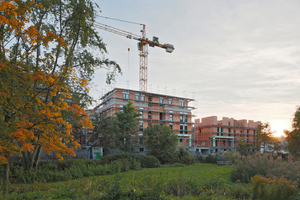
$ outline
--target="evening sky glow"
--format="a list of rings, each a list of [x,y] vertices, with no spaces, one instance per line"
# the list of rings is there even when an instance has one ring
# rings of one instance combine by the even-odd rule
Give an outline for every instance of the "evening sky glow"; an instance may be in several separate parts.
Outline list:
[[[276,135],[283,135],[283,129],[290,129],[292,117],[300,98],[300,0],[224,0],[190,0],[186,1],[178,0],[167,1],[149,0],[96,0],[102,12],[98,15],[146,24],[147,37],[151,40],[153,36],[159,37],[160,42],[173,44],[175,48],[174,52],[170,54],[163,49],[149,47],[148,78],[148,91],[171,95],[195,98],[196,102],[190,105],[198,108],[194,112],[198,118],[210,116],[227,117],[238,119],[248,119],[265,122],[269,122]],[[123,70],[123,75],[117,76],[115,85],[109,86],[105,85],[105,69],[97,70],[95,76],[91,94],[94,98],[98,98],[113,87],[138,89],[139,67],[139,59],[137,47],[137,42],[115,34],[99,30],[100,34],[107,45],[108,55],[105,56],[117,62]],[[98,18],[98,22],[104,23],[140,35],[141,26],[106,19]]]

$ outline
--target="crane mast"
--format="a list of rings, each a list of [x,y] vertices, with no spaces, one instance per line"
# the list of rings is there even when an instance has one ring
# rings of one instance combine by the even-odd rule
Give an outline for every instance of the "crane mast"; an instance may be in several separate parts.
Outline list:
[[[140,58],[139,75],[139,86],[140,91],[147,91],[147,87],[148,67],[148,44],[144,42],[141,42],[140,49],[140,55],[139,53]],[[143,29],[141,30],[142,34],[142,39],[145,40],[146,40],[146,34],[145,25],[143,25]]]
[[[154,37],[153,36],[153,41],[147,39],[146,37],[146,33],[145,24],[143,24],[143,29],[141,30],[142,34],[142,37],[138,36],[140,35],[133,34],[130,32],[120,29],[97,22],[93,22],[93,25],[97,28],[113,33],[123,36],[127,38],[137,40],[139,41],[138,46],[140,60],[139,61],[139,90],[142,91],[147,91],[147,87],[148,67],[148,44],[152,47],[156,46],[162,48],[166,49],[167,52],[172,53],[174,49],[173,45],[169,44],[161,44],[158,42],[158,38]]]

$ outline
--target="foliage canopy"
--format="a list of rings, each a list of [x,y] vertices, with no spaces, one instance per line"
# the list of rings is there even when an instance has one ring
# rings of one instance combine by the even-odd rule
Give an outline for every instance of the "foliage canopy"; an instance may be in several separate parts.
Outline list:
[[[38,165],[41,150],[47,154],[54,153],[57,159],[63,160],[62,154],[69,154],[75,156],[73,150],[79,146],[70,131],[76,131],[73,126],[86,128],[91,127],[91,123],[88,119],[88,114],[84,111],[83,107],[91,102],[91,98],[88,94],[89,90],[89,83],[93,76],[95,69],[103,67],[112,69],[108,75],[107,83],[112,80],[116,72],[120,72],[119,66],[115,63],[92,53],[92,49],[102,54],[106,52],[105,45],[93,26],[97,5],[88,0],[72,0],[68,1],[44,0],[37,1],[8,0],[0,2],[0,112],[1,119],[0,142],[0,164],[7,164],[11,155],[16,153],[21,156],[25,169],[31,168]]]

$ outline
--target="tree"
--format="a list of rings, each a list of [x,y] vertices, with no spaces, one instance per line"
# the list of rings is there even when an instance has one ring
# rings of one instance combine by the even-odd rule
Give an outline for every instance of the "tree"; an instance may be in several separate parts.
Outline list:
[[[244,142],[241,138],[237,146],[237,150],[239,151],[241,155],[248,155],[249,151],[249,148],[253,146],[253,144]]]
[[[271,128],[269,124],[269,123],[264,123],[260,125],[259,124],[257,131],[257,149],[259,152],[262,146],[265,154],[267,149],[272,149],[272,145],[273,141],[272,139],[273,131],[272,133]]]
[[[118,138],[118,134],[120,134],[120,130],[118,121],[117,121],[115,116],[110,116],[112,117],[106,117],[97,122],[95,126],[94,127],[92,136],[89,140],[89,142],[93,143],[93,146],[99,146],[103,147],[103,154],[106,155],[108,154],[110,149],[116,149],[119,147],[115,144],[119,144],[116,142],[116,138]]]
[[[287,148],[290,153],[296,156],[300,156],[300,106],[298,106],[294,114],[294,117],[292,123],[292,129],[290,130],[285,130],[284,132],[286,136],[286,140],[288,143]]]
[[[177,136],[170,127],[166,125],[162,126],[158,124],[156,124],[152,126],[148,126],[143,132],[143,136],[144,144],[147,150],[149,155],[155,156],[162,164],[168,163],[172,163],[174,157],[177,144],[178,141]]]
[[[135,137],[137,136],[138,128],[138,121],[140,114],[136,112],[132,102],[130,100],[124,107],[123,105],[123,109],[121,112],[117,112],[115,113],[116,117],[117,122],[118,120],[120,130],[120,134],[118,134],[116,139],[119,149],[126,152],[131,151],[131,136]]]
[[[26,170],[38,166],[40,154],[43,150],[46,154],[54,153],[57,158],[61,160],[63,154],[69,154],[75,156],[73,149],[79,146],[71,132],[75,130],[72,125],[85,128],[92,126],[83,107],[92,101],[88,94],[89,90],[89,83],[96,69],[101,67],[112,68],[108,76],[107,82],[113,79],[116,72],[120,72],[119,66],[114,62],[98,56],[91,53],[91,49],[104,53],[106,52],[105,46],[93,26],[96,13],[94,9],[95,4],[87,0],[51,1],[42,0],[37,3],[31,1],[9,0],[0,2],[0,90],[0,113],[1,117],[0,144],[0,161],[6,168],[5,177],[8,181],[9,159],[15,153],[22,157],[23,165]]]
[[[123,106],[123,110],[120,112],[116,112],[114,116],[105,117],[96,123],[95,128],[94,126],[93,134],[89,141],[95,144],[92,146],[102,146],[104,149],[104,153],[107,154],[110,149],[121,150],[119,151],[127,152],[131,151],[131,140],[132,136],[137,136],[138,128],[138,121],[140,114],[136,112],[134,106],[130,100],[127,105]]]

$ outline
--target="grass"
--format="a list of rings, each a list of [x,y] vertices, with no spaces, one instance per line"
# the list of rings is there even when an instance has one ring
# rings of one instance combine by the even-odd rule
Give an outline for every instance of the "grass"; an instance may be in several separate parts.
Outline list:
[[[220,166],[208,164],[195,164],[190,166],[178,167],[164,166],[160,168],[143,169],[138,171],[131,171],[118,174],[102,176],[96,176],[74,180],[51,183],[16,184],[11,185],[5,189],[4,199],[100,199],[101,195],[102,197],[119,189],[117,184],[127,191],[134,185],[147,185],[147,182],[151,182],[154,178],[158,178],[164,183],[172,179],[178,179],[179,175],[181,180],[189,179],[198,182],[202,183],[217,176],[223,179],[226,183],[231,184],[230,179],[230,166]],[[187,196],[183,199],[194,199],[196,198]],[[108,191],[112,191],[104,193],[104,187]]]

